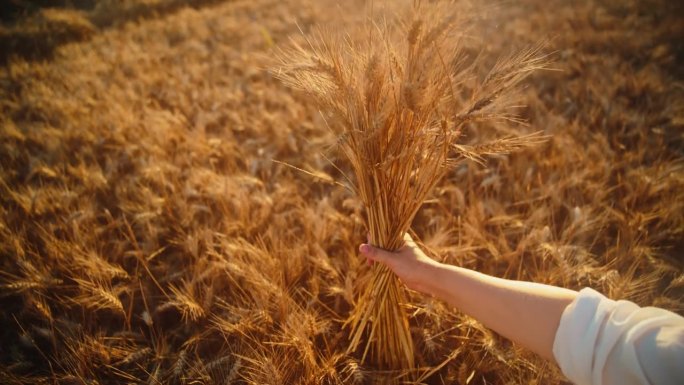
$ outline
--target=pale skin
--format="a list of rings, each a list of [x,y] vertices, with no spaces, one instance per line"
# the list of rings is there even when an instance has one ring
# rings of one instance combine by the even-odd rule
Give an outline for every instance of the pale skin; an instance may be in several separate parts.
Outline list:
[[[405,246],[396,252],[391,252],[363,243],[358,249],[368,260],[385,264],[411,289],[439,298],[479,321],[499,334],[525,347],[552,362],[556,362],[552,352],[553,344],[563,311],[578,296],[576,291],[553,286],[530,282],[501,279],[467,269],[440,263],[426,256],[407,234]]]

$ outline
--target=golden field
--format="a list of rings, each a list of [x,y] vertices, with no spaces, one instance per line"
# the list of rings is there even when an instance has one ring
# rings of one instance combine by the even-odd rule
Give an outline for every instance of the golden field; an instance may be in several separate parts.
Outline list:
[[[407,312],[415,350],[415,373],[388,373],[361,359],[361,351],[347,353],[351,331],[343,325],[358,302],[358,284],[368,277],[368,267],[355,250],[367,235],[364,205],[339,184],[350,171],[334,145],[337,140],[311,99],[278,81],[273,55],[321,26],[336,31],[352,30],[370,17],[391,19],[407,2],[328,1],[89,0],[56,2],[51,9],[18,0],[2,10],[0,45],[0,384],[372,384],[394,377],[431,384],[567,384],[556,368],[439,301],[411,291]],[[552,64],[525,80],[516,101],[523,124],[468,125],[464,144],[476,144],[501,136],[542,131],[550,140],[533,148],[455,166],[432,192],[411,226],[428,251],[436,259],[501,277],[529,280],[578,289],[589,285],[611,297],[684,313],[684,9],[674,1],[523,1],[479,5],[469,33],[469,48],[487,64],[516,50],[543,41]]]

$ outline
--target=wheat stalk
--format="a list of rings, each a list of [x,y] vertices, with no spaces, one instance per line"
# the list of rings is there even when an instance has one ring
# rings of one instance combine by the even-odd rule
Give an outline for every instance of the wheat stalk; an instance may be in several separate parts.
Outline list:
[[[331,126],[338,130],[340,151],[348,160],[355,176],[353,190],[365,205],[370,242],[386,250],[396,250],[403,246],[405,234],[418,210],[434,186],[455,162],[468,158],[478,160],[483,155],[510,151],[543,139],[538,135],[499,140],[483,146],[467,146],[457,144],[465,125],[484,119],[509,119],[503,109],[509,89],[543,63],[536,57],[537,49],[532,49],[498,62],[477,88],[469,90],[470,100],[461,100],[465,79],[476,77],[476,65],[469,63],[462,47],[463,20],[453,7],[434,5],[424,6],[415,5],[403,23],[373,25],[361,43],[354,42],[350,34],[344,39],[323,31],[307,39],[307,48],[297,44],[280,54],[281,65],[276,75],[289,85],[306,92],[331,116]],[[366,344],[362,352],[362,363],[370,354],[379,366],[392,369],[409,369],[414,367],[413,343],[403,306],[406,302],[405,292],[395,276],[384,265],[373,265],[369,284],[365,286],[347,323],[351,328],[349,351],[356,351],[365,336]]]
[[[104,282],[92,282],[88,280],[81,279],[73,277],[73,280],[77,283],[80,290],[80,294],[73,298],[74,302],[86,307],[97,310],[110,309],[122,314],[125,313],[123,306],[117,294],[111,289],[110,285]]]
[[[182,319],[185,321],[195,321],[205,316],[205,311],[196,298],[194,286],[190,282],[183,281],[183,285],[181,288],[171,285],[170,289],[173,294],[173,299],[169,301],[163,306],[167,305],[175,307],[181,312]]]

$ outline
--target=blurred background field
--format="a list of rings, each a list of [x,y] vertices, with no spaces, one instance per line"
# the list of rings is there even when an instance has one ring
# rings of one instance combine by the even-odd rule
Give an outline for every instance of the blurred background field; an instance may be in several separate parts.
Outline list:
[[[334,182],[344,177],[326,158],[335,159],[335,140],[320,114],[305,97],[285,87],[270,74],[272,52],[320,24],[340,31],[365,22],[370,4],[364,1],[116,0],[35,1],[9,0],[0,9],[0,383],[115,384],[119,383],[190,384],[362,384],[378,382],[379,370],[346,352],[349,331],[341,327],[355,303],[354,287],[367,269],[355,250],[365,238],[362,204]],[[491,158],[483,165],[468,162],[449,172],[419,213],[412,227],[435,258],[502,277],[525,279],[577,289],[589,286],[613,297],[684,313],[684,6],[668,1],[599,1],[525,0],[483,5],[471,39],[490,60],[546,38],[555,70],[538,72],[525,82],[520,98],[525,127],[470,127],[466,139],[474,144],[497,133],[542,131],[552,137],[546,144],[514,154]],[[410,323],[420,368],[436,368],[425,384],[561,384],[565,380],[555,368],[439,301],[411,292]],[[407,2],[375,2],[376,15],[390,16]],[[305,174],[273,160],[308,170]]]

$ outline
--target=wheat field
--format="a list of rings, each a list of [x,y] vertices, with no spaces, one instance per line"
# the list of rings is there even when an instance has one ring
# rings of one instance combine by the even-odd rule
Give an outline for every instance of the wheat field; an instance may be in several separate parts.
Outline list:
[[[86,0],[46,2],[12,1],[0,8],[0,384],[372,384],[393,381],[433,384],[568,384],[557,368],[501,337],[441,301],[410,291],[405,309],[414,352],[414,369],[390,372],[363,357],[363,349],[350,349],[351,330],[344,324],[359,306],[358,286],[369,279],[369,269],[356,251],[368,232],[364,202],[342,185],[354,167],[340,155],[330,117],[308,96],[279,79],[275,55],[293,44],[303,44],[320,26],[362,40],[353,32],[371,20],[390,21],[413,2],[302,0]],[[684,7],[669,1],[601,1],[523,0],[515,2],[453,3],[456,12],[472,12],[463,51],[480,62],[466,82],[481,82],[498,59],[543,42],[547,66],[523,79],[511,104],[517,117],[463,126],[461,149],[472,149],[497,138],[541,132],[549,139],[532,147],[465,161],[453,166],[430,192],[410,227],[433,258],[501,277],[529,280],[576,289],[589,286],[617,299],[629,299],[642,306],[655,305],[684,315]]]

